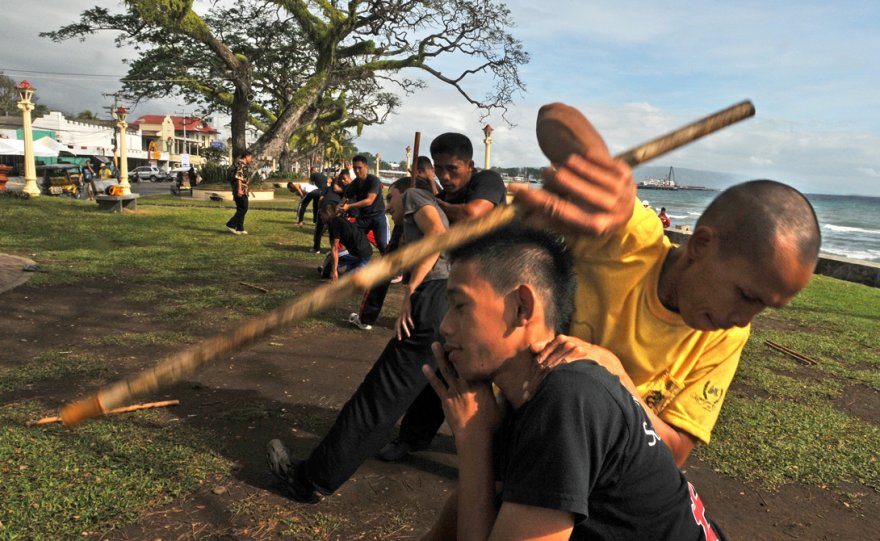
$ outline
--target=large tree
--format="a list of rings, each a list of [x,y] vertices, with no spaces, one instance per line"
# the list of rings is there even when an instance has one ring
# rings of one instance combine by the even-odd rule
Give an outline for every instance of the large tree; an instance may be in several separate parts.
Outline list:
[[[247,0],[200,3],[208,8],[199,11],[192,0],[125,0],[123,12],[113,13],[101,6],[84,11],[78,22],[44,34],[54,40],[84,37],[100,30],[118,31],[116,43],[133,45],[140,51],[124,81],[125,89],[138,99],[177,94],[211,108],[225,108],[232,116],[233,147],[238,152],[245,148],[245,130],[249,123],[263,133],[251,150],[256,154],[279,155],[299,132],[314,122],[329,124],[326,133],[383,121],[398,103],[397,97],[383,89],[383,82],[392,82],[409,94],[426,84],[413,75],[417,69],[453,87],[471,104],[487,114],[496,108],[505,112],[515,92],[523,88],[517,69],[529,60],[520,43],[508,32],[513,26],[508,8],[490,0]],[[474,86],[490,86],[483,98],[474,97]]]

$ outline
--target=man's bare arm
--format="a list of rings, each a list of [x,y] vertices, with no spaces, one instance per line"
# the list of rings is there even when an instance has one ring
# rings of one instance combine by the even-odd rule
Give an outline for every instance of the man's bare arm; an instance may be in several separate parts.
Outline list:
[[[471,202],[460,204],[452,204],[438,200],[438,204],[447,216],[450,222],[456,222],[481,216],[491,211],[495,206],[490,201],[482,199],[477,199]]]

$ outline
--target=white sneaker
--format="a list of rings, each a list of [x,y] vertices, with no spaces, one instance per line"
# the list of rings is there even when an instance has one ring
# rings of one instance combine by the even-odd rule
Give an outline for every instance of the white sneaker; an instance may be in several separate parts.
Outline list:
[[[238,231],[233,228],[226,226],[226,229],[233,234],[240,234]]]
[[[244,230],[237,232],[237,234],[244,235],[248,235],[248,232]]]
[[[362,323],[359,318],[357,313],[351,313],[349,317],[348,322],[362,330],[372,330],[372,325]]]

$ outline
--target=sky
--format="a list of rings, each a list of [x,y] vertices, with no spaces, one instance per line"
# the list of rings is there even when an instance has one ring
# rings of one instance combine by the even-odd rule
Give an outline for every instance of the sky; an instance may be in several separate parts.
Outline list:
[[[539,166],[546,163],[534,139],[535,118],[540,105],[558,100],[581,109],[599,131],[613,153],[620,152],[742,100],[753,100],[757,116],[655,160],[651,164],[729,173],[739,178],[771,178],[788,183],[805,192],[880,196],[880,1],[750,1],[543,0],[506,1],[516,25],[509,30],[532,56],[520,73],[526,85],[504,119],[494,114],[481,123],[480,114],[452,88],[422,75],[429,87],[407,98],[385,125],[367,127],[355,144],[390,161],[402,160],[416,130],[421,132],[423,146],[443,131],[459,131],[472,137],[477,165],[483,163],[482,125],[487,122],[493,125],[492,166]],[[26,79],[36,87],[40,102],[68,112],[101,111],[113,101],[101,95],[120,89],[118,79],[126,73],[125,58],[134,58],[135,51],[116,49],[111,33],[57,44],[37,35],[76,20],[80,11],[95,4],[115,8],[117,0],[2,0],[5,11],[0,70],[17,80]],[[172,113],[187,110],[187,104],[171,99],[139,104],[131,115]],[[483,79],[467,89],[482,97],[491,81]]]

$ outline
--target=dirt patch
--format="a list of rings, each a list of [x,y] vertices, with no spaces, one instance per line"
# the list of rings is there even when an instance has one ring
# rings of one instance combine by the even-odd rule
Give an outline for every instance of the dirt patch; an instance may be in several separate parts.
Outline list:
[[[369,460],[337,494],[312,507],[295,503],[284,497],[265,465],[265,443],[273,437],[283,438],[298,457],[305,456],[317,443],[391,336],[392,318],[386,313],[370,333],[349,327],[344,321],[359,299],[350,299],[332,309],[329,318],[337,325],[312,329],[293,327],[276,332],[247,349],[217,360],[194,377],[147,399],[179,398],[181,405],[172,410],[180,422],[212,433],[219,452],[237,464],[231,475],[211,479],[201,489],[160,508],[146,511],[135,525],[91,536],[96,539],[265,539],[282,537],[296,539],[416,539],[429,528],[450,490],[456,486],[457,464],[453,443],[446,428],[429,449],[398,465]],[[0,295],[1,367],[17,367],[45,351],[85,351],[112,360],[108,380],[145,367],[182,346],[171,344],[151,344],[134,347],[86,344],[88,338],[119,332],[138,333],[179,331],[179,324],[151,317],[154,308],[126,302],[126,285],[114,286],[113,295],[97,287],[64,286],[42,287],[28,284]],[[797,485],[784,486],[777,493],[767,493],[715,472],[694,457],[685,470],[705,501],[709,512],[731,539],[855,539],[880,530],[880,495],[858,486],[835,491]],[[96,381],[81,380],[45,381],[28,389],[0,395],[0,402],[37,398],[50,408],[95,389]],[[859,385],[851,387],[838,404],[845,411],[877,423],[878,393]],[[206,312],[186,328],[203,337],[218,332],[215,315]],[[401,302],[399,285],[389,296],[388,306],[395,307]],[[295,286],[314,288],[313,279]]]
[[[840,398],[836,402],[836,406],[842,411],[848,414],[872,423],[876,425],[880,425],[880,393],[874,389],[863,384],[851,385],[842,391]]]

